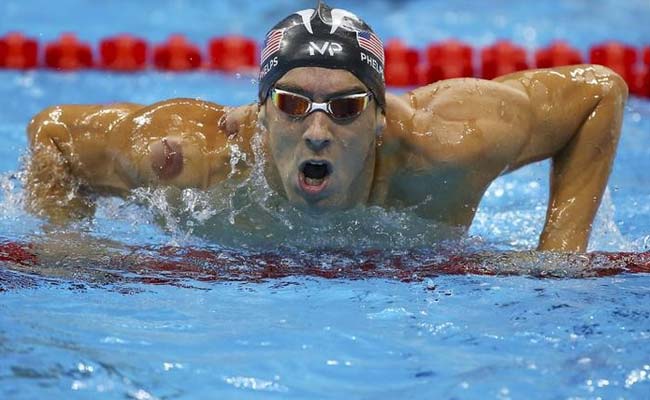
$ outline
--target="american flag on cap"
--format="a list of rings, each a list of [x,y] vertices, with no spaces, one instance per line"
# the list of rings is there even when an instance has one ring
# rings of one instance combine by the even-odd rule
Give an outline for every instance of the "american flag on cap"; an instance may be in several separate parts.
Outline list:
[[[261,54],[261,64],[263,64],[269,57],[275,53],[280,50],[280,48],[285,29],[276,29],[272,30],[268,33],[264,42],[263,48]]]
[[[373,33],[369,31],[357,31],[357,40],[360,47],[365,50],[371,53],[383,64],[385,63],[384,57],[384,53],[383,44],[379,38]]]

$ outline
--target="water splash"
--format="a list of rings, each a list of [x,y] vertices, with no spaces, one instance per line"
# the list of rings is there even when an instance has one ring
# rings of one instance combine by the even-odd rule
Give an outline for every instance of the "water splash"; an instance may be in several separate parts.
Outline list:
[[[428,247],[445,239],[454,238],[459,244],[465,230],[452,228],[419,217],[414,207],[405,210],[387,209],[380,207],[362,207],[325,214],[312,214],[295,207],[270,187],[265,177],[266,151],[263,138],[266,133],[265,128],[259,125],[251,144],[253,158],[249,157],[236,145],[230,145],[230,178],[208,189],[148,188],[136,188],[125,201],[115,200],[101,200],[97,214],[114,225],[125,224],[137,233],[156,226],[168,235],[165,243],[173,245],[196,245],[200,243],[210,243],[237,249],[256,248],[265,249],[283,247],[302,249],[326,248],[393,249]],[[238,174],[240,166],[249,169],[249,174]],[[95,226],[88,229],[95,234],[100,233]]]
[[[634,251],[636,246],[623,236],[616,222],[615,217],[616,209],[612,199],[610,188],[607,186],[603,195],[599,209],[594,220],[589,246],[589,250],[607,250],[630,251]]]
[[[3,219],[12,218],[23,215],[23,208],[24,198],[22,188],[22,173],[10,173],[0,174],[0,214]]]
[[[440,243],[451,243],[458,248],[487,249],[486,245],[480,236],[466,237],[464,230],[448,227],[418,216],[414,207],[398,210],[379,207],[360,207],[326,214],[311,214],[295,207],[270,188],[264,173],[266,156],[263,140],[265,128],[260,125],[252,141],[253,159],[247,159],[247,155],[236,145],[231,145],[230,178],[208,190],[168,188],[137,188],[126,200],[102,199],[98,201],[98,211],[94,221],[103,219],[111,224],[92,223],[70,225],[69,230],[79,229],[95,236],[113,237],[117,234],[139,237],[146,235],[160,238],[161,230],[165,235],[164,242],[171,245],[201,245],[206,243],[241,249],[271,249],[275,248],[316,249],[320,248],[393,249],[429,248]],[[611,195],[607,189],[594,226],[591,248],[629,251],[635,248],[644,248],[643,244],[635,246],[625,239],[616,226]],[[29,217],[24,211],[22,183],[23,173],[4,174],[0,180],[2,195],[0,208],[5,219],[12,217],[14,221]],[[484,225],[482,231],[501,236],[497,231],[503,222],[498,215],[479,215],[476,224]],[[532,239],[511,243],[512,248],[532,248],[537,240],[533,231],[526,235]],[[241,162],[251,171],[243,178],[235,179]],[[120,224],[130,226],[129,230],[114,228]],[[520,211],[518,218],[526,218]],[[498,187],[492,192],[499,193]]]

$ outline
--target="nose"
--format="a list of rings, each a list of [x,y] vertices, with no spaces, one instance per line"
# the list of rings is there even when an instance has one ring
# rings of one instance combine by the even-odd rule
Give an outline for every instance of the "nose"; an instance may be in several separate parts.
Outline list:
[[[317,153],[322,151],[323,150],[330,144],[330,140],[328,139],[319,139],[306,137],[305,140],[307,147],[311,150]]]
[[[331,141],[331,133],[328,127],[328,117],[322,112],[315,112],[308,118],[310,119],[308,128],[305,132],[303,136],[306,146],[311,150],[317,153],[322,151],[330,145]]]

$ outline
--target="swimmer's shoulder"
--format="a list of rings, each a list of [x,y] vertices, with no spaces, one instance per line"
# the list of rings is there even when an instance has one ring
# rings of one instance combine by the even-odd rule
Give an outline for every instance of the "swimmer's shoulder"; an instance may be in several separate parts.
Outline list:
[[[407,159],[418,165],[402,164],[418,169],[436,165],[455,166],[466,168],[470,166],[475,167],[488,163],[498,163],[511,157],[526,139],[525,135],[530,104],[526,95],[513,88],[498,82],[473,78],[460,78],[441,81],[421,87],[398,96],[387,96],[389,107],[387,114],[387,132],[401,144],[401,149]]]

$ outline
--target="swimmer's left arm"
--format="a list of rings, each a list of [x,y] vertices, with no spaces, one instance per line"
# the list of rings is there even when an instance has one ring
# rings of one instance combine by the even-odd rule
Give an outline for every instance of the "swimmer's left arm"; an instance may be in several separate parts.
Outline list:
[[[552,169],[550,185],[550,196],[545,225],[541,235],[538,249],[560,251],[585,251],[594,219],[610,174],[620,134],[625,103],[628,95],[628,88],[622,78],[607,68],[594,65],[583,65],[544,70],[522,72],[501,77],[495,80],[527,94],[531,104],[532,122],[526,143],[510,165],[508,170],[545,158],[552,158]]]
[[[431,168],[451,168],[464,172],[467,192],[482,192],[496,176],[547,158],[552,158],[551,191],[545,226],[540,237],[538,250],[582,251],[586,249],[592,223],[609,176],[620,133],[624,104],[627,97],[627,86],[621,78],[609,69],[598,66],[571,66],[547,70],[526,71],[500,77],[492,81],[476,79],[457,79],[437,82],[399,97],[388,97],[387,125],[397,138],[408,157],[402,164],[415,171]]]

